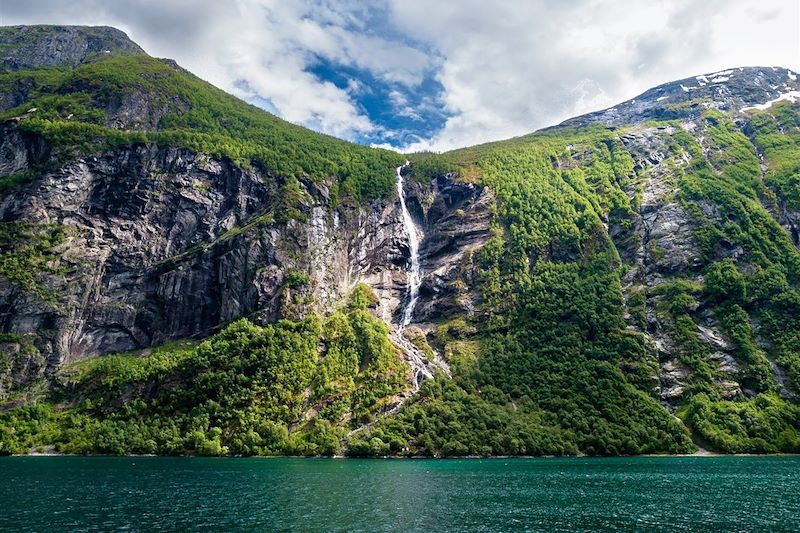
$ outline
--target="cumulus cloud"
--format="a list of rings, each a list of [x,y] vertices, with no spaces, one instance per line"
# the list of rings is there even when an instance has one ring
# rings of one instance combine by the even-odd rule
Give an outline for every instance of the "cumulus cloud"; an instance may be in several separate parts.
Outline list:
[[[649,0],[638,2],[619,0],[513,0],[432,2],[428,0],[383,0],[368,3],[355,0],[233,0],[222,2],[215,0],[1,0],[0,24],[60,23],[65,24],[107,24],[121,28],[153,55],[173,58],[196,74],[285,118],[346,139],[374,139],[397,148],[442,150],[523,134],[624,100],[662,82],[741,65],[783,65],[800,71],[800,3],[781,0]],[[367,113],[363,99],[385,95],[384,106],[391,114],[427,127],[423,138]],[[313,70],[321,60],[330,68],[342,68],[345,82],[336,84]],[[385,85],[379,92],[358,72]],[[430,134],[430,123],[444,126]],[[438,84],[427,83],[432,74]]]
[[[360,2],[327,2],[264,0],[237,0],[222,2],[215,0],[118,0],[114,1],[76,0],[65,2],[54,0],[4,0],[0,12],[0,24],[100,24],[118,26],[153,55],[174,58],[185,67],[224,89],[254,101],[267,103],[266,107],[288,120],[344,138],[352,138],[378,129],[351,96],[350,91],[358,87],[358,79],[349,87],[341,88],[312,74],[309,69],[319,58],[366,71],[381,79],[406,86],[418,84],[429,65],[429,58],[424,52],[370,33],[363,25],[368,14]]]
[[[797,69],[800,62],[800,13],[797,2],[764,0],[756,4],[742,0],[667,1],[621,2],[591,0],[545,1],[477,0],[432,3],[426,0],[394,0],[391,7],[395,23],[419,40],[430,43],[444,58],[438,79],[444,87],[444,103],[451,116],[441,131],[432,138],[406,147],[410,149],[446,149],[523,134],[579,114],[610,106],[663,82],[731,66],[780,64]]]

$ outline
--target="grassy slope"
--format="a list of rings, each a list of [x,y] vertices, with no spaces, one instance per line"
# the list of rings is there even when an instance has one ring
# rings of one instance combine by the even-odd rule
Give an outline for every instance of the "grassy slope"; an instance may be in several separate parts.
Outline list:
[[[356,145],[291,124],[222,91],[164,60],[143,56],[121,56],[98,59],[72,69],[56,67],[0,74],[0,92],[26,91],[25,102],[1,115],[0,120],[20,117],[19,128],[43,135],[55,146],[70,152],[90,152],[137,143],[154,143],[165,146],[180,146],[196,151],[230,158],[241,166],[258,165],[281,179],[338,177],[342,196],[356,201],[390,197],[393,192],[394,168],[403,162],[403,157],[393,152]],[[143,118],[158,117],[164,108],[168,112],[154,125],[144,121],[123,123],[124,129],[109,128],[116,110],[131,100],[143,101],[150,112]]]

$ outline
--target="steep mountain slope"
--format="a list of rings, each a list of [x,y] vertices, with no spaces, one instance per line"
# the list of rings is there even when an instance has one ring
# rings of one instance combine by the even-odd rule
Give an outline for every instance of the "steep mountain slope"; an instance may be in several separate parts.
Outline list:
[[[695,100],[687,80],[658,88],[612,110],[579,117],[542,133],[448,153],[433,165],[480,178],[498,195],[498,234],[484,249],[486,312],[481,355],[473,384],[482,391],[495,386],[512,405],[524,398],[558,415],[560,425],[576,432],[581,450],[641,451],[629,415],[638,409],[616,404],[631,385],[681,417],[702,444],[727,452],[797,450],[798,322],[798,280],[800,261],[796,228],[800,112],[793,102],[798,87],[795,73],[782,69],[746,68],[696,78],[722,85],[708,93],[715,98]],[[670,120],[654,121],[662,97],[677,85],[688,100],[670,105]],[[619,432],[602,427],[607,422],[624,426]],[[608,127],[623,116],[624,125]],[[408,430],[391,422],[392,431]]]
[[[16,65],[0,76],[3,99],[0,149],[2,242],[3,365],[0,369],[0,394],[8,405],[24,403],[44,387],[53,393],[53,383],[88,358],[158,345],[175,339],[202,338],[243,316],[263,325],[282,318],[296,325],[276,330],[313,349],[304,367],[291,367],[276,378],[273,360],[257,360],[265,375],[246,386],[235,400],[259,411],[254,417],[296,428],[322,411],[343,425],[396,405],[413,390],[410,372],[401,361],[420,357],[390,343],[385,324],[364,311],[367,301],[387,324],[397,315],[406,290],[405,269],[409,253],[399,205],[395,201],[395,169],[406,160],[398,154],[354,145],[291,125],[211,87],[170,62],[144,56],[136,46],[110,30],[41,27],[4,29],[6,64]],[[459,237],[450,217],[455,210],[486,212],[485,202],[471,206],[484,190],[442,179],[418,190],[428,195],[428,233]],[[150,373],[186,372],[175,368],[185,353],[160,350],[140,371],[109,381],[150,380]],[[281,419],[260,407],[267,401],[259,384],[270,375],[269,386],[283,389]],[[137,385],[120,392],[126,399],[143,392],[147,398],[159,395],[160,385]],[[35,54],[41,49],[78,50],[55,67],[48,52]],[[94,361],[101,369],[140,362],[118,357]],[[180,434],[196,423],[197,405],[175,407],[189,412]],[[83,44],[94,38],[102,54],[84,54]],[[369,282],[376,294],[359,297],[359,282]],[[219,404],[220,398],[200,392],[191,398]],[[222,377],[216,368],[204,367],[210,380]],[[30,34],[47,41],[43,46],[30,43]],[[235,394],[228,383],[217,385],[227,395]],[[263,331],[241,326],[247,337]],[[21,63],[34,68],[16,70]]]
[[[5,72],[0,75],[0,279],[3,365],[0,369],[0,450],[20,452],[45,445],[69,452],[247,454],[600,454],[688,452],[697,444],[728,452],[800,451],[800,293],[800,111],[796,73],[776,68],[739,68],[659,86],[628,102],[527,136],[441,154],[414,154],[404,172],[406,202],[421,233],[419,256],[423,278],[411,326],[396,333],[406,298],[411,253],[395,186],[395,171],[406,157],[339,141],[281,121],[206,84],[171,62],[150,58],[116,30],[103,28],[17,27],[0,29]],[[408,363],[426,365],[442,356],[453,373],[425,380],[418,393]]]

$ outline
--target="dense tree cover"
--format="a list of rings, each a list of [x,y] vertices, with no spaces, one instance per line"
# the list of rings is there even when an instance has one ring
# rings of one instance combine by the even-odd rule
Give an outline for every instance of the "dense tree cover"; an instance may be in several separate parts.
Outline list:
[[[690,451],[693,447],[685,428],[658,404],[645,385],[645,352],[642,334],[625,330],[618,270],[620,259],[601,221],[631,213],[631,202],[621,189],[632,169],[632,161],[608,132],[593,128],[586,131],[539,135],[444,155],[454,169],[478,165],[480,175],[499,197],[495,236],[481,251],[481,288],[486,302],[476,338],[480,348],[472,364],[457,364],[453,383],[439,381],[422,392],[421,401],[363,434],[351,445],[350,453],[367,454],[405,449],[428,454],[628,454]],[[643,372],[624,373],[620,367],[639,367]],[[444,342],[452,341],[450,333],[444,335]]]
[[[387,327],[366,309],[372,301],[366,288],[357,288],[348,307],[323,318],[315,315],[300,321],[284,321],[259,327],[242,318],[199,345],[175,343],[158,348],[148,355],[120,354],[84,361],[68,367],[50,401],[0,414],[0,453],[18,453],[49,444],[66,453],[138,453],[218,455],[225,454],[264,454],[330,455],[339,452],[346,432],[359,424],[367,423],[407,387],[407,369],[389,338]],[[51,405],[68,405],[67,409],[55,410]]]
[[[712,401],[703,393],[692,399],[682,417],[703,443],[716,450],[726,453],[800,453],[800,406],[783,401],[774,395],[762,394],[750,401]]]
[[[90,151],[139,143],[155,143],[162,146],[177,146],[230,159],[242,166],[257,164],[271,173],[284,178],[310,176],[313,180],[335,175],[341,188],[338,197],[357,201],[392,196],[394,189],[394,168],[405,161],[401,155],[385,150],[356,145],[291,124],[225,93],[169,62],[144,56],[116,56],[111,55],[73,68],[55,67],[0,74],[0,92],[25,94],[24,103],[0,115],[0,120],[21,116],[18,127],[43,135],[56,146],[71,150]],[[114,119],[114,112],[132,102],[140,102],[147,111],[138,123],[122,123]]]
[[[482,390],[480,395],[464,389],[464,376],[457,376],[455,382],[441,375],[435,380],[425,382],[416,401],[394,417],[383,419],[376,426],[353,435],[348,444],[347,453],[352,456],[414,455],[435,456],[498,455],[572,455],[578,453],[578,448],[558,426],[557,421],[537,408],[529,398],[518,399],[513,403],[502,391],[490,387]]]

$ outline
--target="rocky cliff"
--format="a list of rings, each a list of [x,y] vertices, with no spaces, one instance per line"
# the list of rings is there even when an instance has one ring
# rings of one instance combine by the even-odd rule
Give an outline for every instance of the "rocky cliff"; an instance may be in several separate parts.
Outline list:
[[[330,310],[360,281],[374,287],[380,299],[379,315],[391,325],[405,292],[408,252],[396,200],[376,201],[360,206],[331,206],[330,182],[302,182],[295,214],[289,221],[282,217],[279,191],[281,180],[257,168],[242,170],[227,161],[181,149],[137,146],[79,158],[41,173],[29,184],[8,194],[0,205],[0,220],[42,227],[55,225],[63,228],[66,236],[52,251],[51,272],[41,282],[46,293],[21,291],[7,280],[3,289],[3,330],[30,338],[38,356],[15,356],[14,381],[32,380],[75,360],[161,344],[174,339],[208,336],[221,325],[243,316],[262,323]],[[455,305],[448,285],[458,277],[465,253],[478,246],[488,230],[487,190],[443,176],[428,184],[416,182],[409,194],[414,201],[427,238],[422,254],[427,275],[423,316],[438,316]],[[42,140],[5,125],[0,155],[6,173],[25,172],[43,163]]]
[[[0,52],[4,71],[15,71],[53,66],[69,66],[74,67],[82,63],[108,55],[146,55],[143,50],[118,29],[109,27],[66,26],[12,26],[0,28]]]

